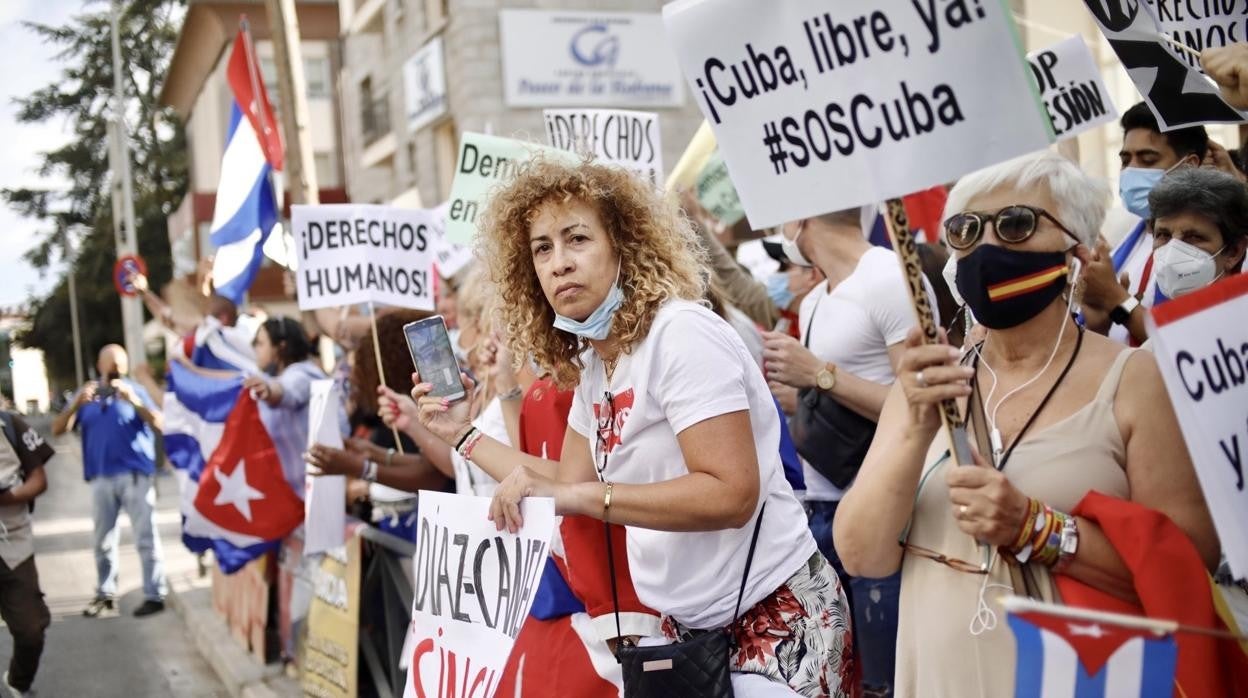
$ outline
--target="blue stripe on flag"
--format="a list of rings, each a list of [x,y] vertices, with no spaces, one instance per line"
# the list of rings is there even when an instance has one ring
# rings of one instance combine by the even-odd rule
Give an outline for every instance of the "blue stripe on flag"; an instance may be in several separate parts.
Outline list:
[[[1075,675],[1074,698],[1105,698],[1105,690],[1109,663],[1105,664],[1097,674],[1089,676],[1082,662],[1078,662],[1075,668]]]
[[[1168,698],[1174,694],[1173,688],[1177,666],[1177,645],[1172,635],[1160,639],[1147,638],[1144,644],[1140,698]]]
[[[257,174],[250,191],[238,210],[217,229],[211,232],[210,241],[218,247],[243,241],[260,226],[262,232],[261,243],[276,222],[276,206],[273,200],[272,189],[269,177],[272,168],[266,163]]]
[[[198,537],[183,533],[183,544],[194,553],[202,553],[209,550],[213,551],[214,556],[223,572],[228,575],[236,572],[252,560],[278,548],[281,541],[267,541],[250,546],[242,547],[234,545],[225,540],[218,538]]]
[[[242,376],[227,379],[200,375],[177,362],[170,362],[169,389],[187,409],[209,422],[224,423],[237,400],[242,386]]]
[[[1040,629],[1014,614],[1008,614],[1008,622],[1015,636],[1017,651],[1015,691],[1015,698],[1041,698],[1044,678],[1044,650]]]
[[[199,442],[192,434],[178,433],[168,433],[163,436],[167,458],[175,468],[186,470],[192,479],[197,480],[206,462]]]

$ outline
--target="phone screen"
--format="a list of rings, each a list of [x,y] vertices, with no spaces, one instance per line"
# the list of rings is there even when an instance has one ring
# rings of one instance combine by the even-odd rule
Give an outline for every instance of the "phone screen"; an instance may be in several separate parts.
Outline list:
[[[432,396],[457,398],[463,396],[464,390],[459,374],[460,370],[442,316],[436,316],[408,324],[403,327],[414,363],[422,381],[433,384]]]

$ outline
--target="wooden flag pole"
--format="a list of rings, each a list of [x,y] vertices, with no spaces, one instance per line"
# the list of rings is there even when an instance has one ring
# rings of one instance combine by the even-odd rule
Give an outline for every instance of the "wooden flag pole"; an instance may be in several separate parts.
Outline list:
[[[885,223],[892,242],[894,251],[901,265],[909,294],[925,344],[939,344],[939,334],[927,293],[923,284],[924,275],[914,236],[910,228],[902,199],[894,198],[886,201]],[[961,426],[956,401],[951,399],[940,402],[939,409],[942,423],[950,440],[950,453],[958,465],[973,465],[974,461],[965,427]]]
[[[369,304],[370,321],[372,326],[374,355],[379,379],[381,385],[386,386],[386,382],[380,349],[379,333],[376,321],[376,312],[372,301],[370,299]],[[398,453],[405,453],[398,430],[392,425],[391,430],[394,437],[395,447]]]

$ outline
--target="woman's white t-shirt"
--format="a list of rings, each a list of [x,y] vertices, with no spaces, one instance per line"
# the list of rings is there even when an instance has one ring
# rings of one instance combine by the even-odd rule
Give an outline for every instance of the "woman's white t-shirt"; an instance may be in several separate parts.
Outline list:
[[[499,483],[495,479],[474,463],[465,459],[452,448],[451,457],[457,493],[461,494],[492,497]],[[507,446],[511,446],[500,399],[495,396],[486,406],[472,423],[483,433]]]
[[[706,532],[673,532],[627,527],[629,568],[638,597],[645,604],[693,629],[726,626],[731,620],[759,507],[768,503],[741,608],[743,612],[778,589],[817,549],[805,523],[805,512],[784,477],[779,454],[779,424],[777,411],[763,376],[735,330],[708,309],[692,302],[673,300],[661,306],[647,336],[619,360],[609,387],[613,414],[608,430],[603,408],[607,389],[604,365],[591,350],[570,410],[569,425],[590,442],[598,468],[608,456],[603,478],[617,483],[646,484],[670,480],[689,474],[676,435],[695,424],[723,414],[748,410],[759,464],[761,494],[751,521],[741,528]],[[602,440],[598,428],[598,414],[604,415]]]

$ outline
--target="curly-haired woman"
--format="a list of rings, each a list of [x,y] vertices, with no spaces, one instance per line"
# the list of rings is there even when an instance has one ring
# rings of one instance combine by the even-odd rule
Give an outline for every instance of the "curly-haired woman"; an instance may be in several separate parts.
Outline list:
[[[491,519],[512,531],[522,523],[521,500],[527,496],[553,497],[559,513],[587,515],[627,526],[629,564],[639,599],[664,615],[664,630],[670,639],[686,639],[699,631],[731,625],[739,649],[730,659],[738,692],[779,683],[807,696],[851,694],[852,654],[845,595],[804,525],[802,508],[784,478],[778,454],[779,419],[765,381],[736,332],[701,303],[705,293],[703,253],[687,221],[644,182],[620,170],[595,164],[566,165],[537,160],[495,194],[483,218],[479,255],[489,263],[511,347],[517,356],[532,355],[561,388],[576,388],[559,462],[524,454],[480,434],[468,424],[466,405],[428,396],[429,384],[416,385],[421,421],[501,482],[494,496]],[[737,620],[733,617],[751,538],[760,519],[758,541]]]

